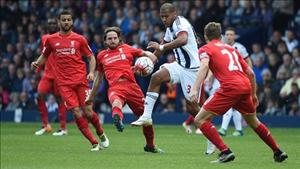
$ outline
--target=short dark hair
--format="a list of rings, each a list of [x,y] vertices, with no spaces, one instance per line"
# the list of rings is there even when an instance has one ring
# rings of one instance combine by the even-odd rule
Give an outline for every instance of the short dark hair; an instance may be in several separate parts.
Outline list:
[[[72,15],[71,11],[67,9],[65,9],[61,11],[58,16],[58,19],[60,19],[61,15]]]
[[[225,32],[228,31],[233,31],[235,33],[236,32],[234,27],[228,27],[225,31]]]
[[[122,32],[121,34],[121,29],[119,27],[113,26],[115,27],[107,27],[104,31],[104,42],[106,40],[107,34],[107,33],[112,32],[116,32],[119,39],[120,39]]]
[[[204,32],[206,36],[210,41],[214,39],[220,39],[221,37],[221,32],[222,32],[221,28],[221,24],[219,23],[213,22],[211,22],[207,24],[204,29]]]

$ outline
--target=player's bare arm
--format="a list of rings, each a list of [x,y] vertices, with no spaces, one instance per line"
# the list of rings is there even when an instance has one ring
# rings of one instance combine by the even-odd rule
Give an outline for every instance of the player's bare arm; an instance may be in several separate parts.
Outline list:
[[[183,32],[180,32],[175,40],[167,43],[161,44],[152,41],[148,43],[147,49],[155,49],[154,53],[158,58],[161,54],[168,50],[172,50],[173,49],[178,48],[187,44],[188,39],[188,35],[187,32],[181,31]],[[160,55],[158,55],[159,53]]]
[[[87,76],[87,80],[92,81],[94,80],[95,73],[96,63],[95,57],[96,56],[92,55],[88,58],[89,60],[89,74]]]
[[[253,65],[251,60],[248,56],[245,60],[246,62],[250,67],[251,69],[253,66]]]
[[[35,70],[36,69],[41,66],[44,65],[47,59],[47,56],[46,58],[43,54],[39,56],[37,60],[31,63],[31,69]]]
[[[101,83],[103,79],[104,74],[97,71],[95,73],[95,77],[94,79],[92,88],[88,96],[85,101],[87,103],[91,102],[93,101],[96,94]]]
[[[249,65],[247,69],[245,72],[247,75],[249,79],[251,84],[252,92],[253,101],[256,106],[258,106],[259,102],[256,94],[256,89],[257,91],[256,86],[256,79],[255,75],[253,71],[250,67]]]
[[[156,54],[155,56],[152,52],[148,51],[143,51],[142,54],[142,56],[145,56],[150,58],[154,64],[157,63],[157,59]]]
[[[197,74],[197,78],[194,85],[193,86],[191,92],[191,100],[193,103],[197,103],[198,98],[197,98],[200,88],[201,85],[205,79],[207,74],[209,70],[209,59],[202,59],[200,63],[200,67]]]

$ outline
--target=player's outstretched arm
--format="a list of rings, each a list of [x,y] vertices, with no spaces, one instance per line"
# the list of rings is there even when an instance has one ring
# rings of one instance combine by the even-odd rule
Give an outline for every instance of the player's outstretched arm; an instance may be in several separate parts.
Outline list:
[[[165,42],[160,44],[152,41],[148,43],[147,49],[154,49],[154,55],[158,57],[162,55],[165,51],[170,50],[177,48],[178,48],[187,44],[188,38],[188,33],[186,32],[180,32],[177,36],[177,38],[173,41],[166,43]]]
[[[88,73],[87,78],[89,81],[93,81],[94,79],[95,72],[96,64],[95,56],[92,54],[89,58],[88,56],[89,62],[89,75]]]
[[[154,64],[157,63],[158,58],[157,60],[157,58],[152,52],[148,51],[143,51],[142,56],[145,56],[151,59]]]
[[[98,73],[100,72],[96,71],[95,76],[93,83],[93,85],[91,91],[90,91],[88,96],[85,101],[87,104],[87,102],[91,102],[93,101],[95,96],[102,81],[103,77],[103,73]]]
[[[196,80],[192,88],[191,93],[191,101],[195,103],[197,103],[198,99],[198,96],[197,98],[200,88],[200,87],[203,82],[204,81],[207,74],[209,70],[209,60],[207,59],[202,59],[200,63],[200,67],[198,71]]]
[[[37,60],[31,63],[31,69],[34,70],[43,65],[44,65],[47,59],[47,56],[46,58],[43,54],[39,56]]]

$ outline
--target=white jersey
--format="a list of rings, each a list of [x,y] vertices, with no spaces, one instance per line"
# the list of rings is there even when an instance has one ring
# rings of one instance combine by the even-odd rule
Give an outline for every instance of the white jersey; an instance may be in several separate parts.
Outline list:
[[[192,69],[199,68],[200,64],[200,61],[198,55],[198,49],[196,36],[193,28],[189,21],[182,16],[177,16],[172,25],[172,26],[167,28],[166,31],[164,38],[164,41],[169,42],[170,42],[176,39],[179,32],[183,32],[183,31],[188,33],[188,39],[187,44],[181,47],[173,49],[176,59],[179,65],[185,68]]]
[[[239,52],[244,59],[246,59],[249,55],[245,47],[241,44],[237,42],[236,42],[231,46],[234,48]]]

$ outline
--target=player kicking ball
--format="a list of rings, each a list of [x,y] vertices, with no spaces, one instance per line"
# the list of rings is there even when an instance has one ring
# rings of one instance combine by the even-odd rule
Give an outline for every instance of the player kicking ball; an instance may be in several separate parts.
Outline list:
[[[232,47],[221,42],[221,26],[219,23],[211,22],[204,27],[204,36],[207,42],[208,43],[199,49],[200,65],[196,81],[192,89],[192,101],[197,102],[199,88],[205,79],[207,72],[208,74],[209,69],[220,83],[220,87],[211,97],[207,99],[203,106],[195,118],[195,124],[200,128],[203,133],[221,152],[218,159],[211,162],[218,163],[223,163],[233,161],[235,157],[234,153],[230,150],[224,142],[216,129],[211,122],[212,118],[217,115],[222,115],[232,107],[239,111],[243,116],[247,123],[272,150],[274,154],[273,158],[275,162],[282,162],[288,158],[287,154],[281,150],[268,129],[264,124],[260,122],[256,116],[256,108],[258,104],[258,100],[256,94],[256,86],[255,75],[252,70],[247,64],[239,53]]]
[[[121,32],[120,28],[116,27],[107,27],[104,32],[104,42],[107,47],[107,49],[101,51],[97,56],[98,69],[93,85],[92,89],[89,95],[86,100],[86,103],[91,103],[93,100],[100,84],[104,76],[104,74],[109,84],[108,95],[109,100],[112,107],[112,117],[114,121],[114,124],[119,132],[123,132],[124,129],[122,109],[126,102],[132,110],[134,114],[139,117],[143,114],[144,108],[144,96],[134,77],[134,73],[131,67],[135,57],[147,56],[155,63],[157,59],[153,53],[139,49],[134,48],[122,42],[120,38],[121,36]],[[143,150],[147,152],[158,153],[163,153],[162,150],[155,146],[154,141],[154,131],[152,125],[148,125],[143,127],[143,133],[146,140],[146,145]]]

